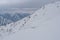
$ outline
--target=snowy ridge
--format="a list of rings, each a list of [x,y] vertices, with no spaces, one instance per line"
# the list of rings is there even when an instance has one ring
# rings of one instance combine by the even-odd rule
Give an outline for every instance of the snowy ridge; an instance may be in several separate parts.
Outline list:
[[[56,3],[46,5],[43,9],[43,7],[35,12],[34,14],[29,17],[27,17],[20,21],[16,22],[17,26],[16,26],[18,30],[19,25],[21,27],[24,22],[24,20],[28,21],[27,20],[29,21],[25,24],[24,24],[23,28],[26,30],[18,32],[17,33],[9,37],[8,37],[5,39],[3,40],[60,40],[60,2],[56,2]],[[30,29],[33,28],[34,28],[34,30]],[[22,25],[19,24],[20,22],[21,24]],[[14,23],[13,24],[14,26]]]
[[[56,2],[56,3],[50,4],[45,6],[44,8],[43,7],[35,12],[34,13],[33,15],[24,18],[25,18],[17,22],[14,23],[11,23],[12,24],[6,25],[6,26],[2,26],[0,27],[0,35],[7,35],[8,34],[14,33],[20,30],[19,30],[24,28],[24,29],[28,29],[28,28],[36,28],[36,27],[40,27],[41,33],[43,31],[44,34],[44,30],[47,31],[48,30],[48,31],[50,31],[50,29],[51,29],[52,32],[52,29],[51,28],[57,28],[58,29],[60,25],[58,23],[57,21],[59,21],[60,22],[59,20],[60,20],[59,18],[60,18],[60,2]],[[50,22],[50,25],[49,25],[49,22]],[[53,25],[56,25],[56,26],[53,26]],[[46,30],[46,28],[48,28],[47,30]],[[43,27],[45,27],[43,28]],[[43,29],[45,29],[43,30]],[[54,32],[54,33],[56,33]],[[54,23],[55,23],[55,24]],[[57,24],[56,23],[57,23]],[[57,25],[58,25],[58,26]],[[51,27],[51,28],[50,27]],[[57,28],[58,27],[58,28]],[[50,28],[50,29],[49,28]],[[48,29],[49,29],[49,30]],[[54,31],[54,30],[53,30]],[[58,30],[57,30],[58,31]],[[48,33],[48,32],[47,32]],[[17,35],[17,34],[16,34]],[[46,35],[45,35],[46,36]],[[19,39],[18,39],[19,40]],[[44,39],[43,40],[44,40]],[[50,40],[50,39],[49,40]]]
[[[24,24],[30,19],[29,16],[21,20],[14,23],[9,24],[5,26],[0,26],[0,35],[3,35],[1,36],[6,35],[6,33],[9,34],[17,32],[19,30],[24,27]]]
[[[26,23],[25,28],[28,28],[32,27],[32,28],[36,27],[40,27],[39,22],[41,24],[53,19],[58,16],[60,16],[60,2],[56,2],[56,3],[45,5],[47,6],[43,7],[35,12],[31,17],[27,24]],[[28,26],[29,24],[29,27]],[[39,26],[36,26],[37,25]]]
[[[23,27],[25,21],[22,20],[20,24],[20,20],[19,22],[13,22],[4,26],[5,25],[1,26],[0,27],[0,37],[4,37],[10,34],[12,34],[16,32],[22,27]],[[26,18],[26,20],[27,20],[27,19]],[[3,21],[2,20],[2,22],[3,22]],[[21,26],[18,26],[19,25]]]

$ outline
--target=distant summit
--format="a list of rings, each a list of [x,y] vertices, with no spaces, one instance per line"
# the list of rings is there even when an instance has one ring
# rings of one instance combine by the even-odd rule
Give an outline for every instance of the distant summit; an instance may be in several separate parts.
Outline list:
[[[20,20],[25,17],[29,16],[31,14],[27,13],[19,13],[11,14],[13,13],[9,14],[11,13],[5,13],[3,14],[4,13],[0,14],[0,26],[5,26],[3,25],[9,24],[13,22],[16,22]]]

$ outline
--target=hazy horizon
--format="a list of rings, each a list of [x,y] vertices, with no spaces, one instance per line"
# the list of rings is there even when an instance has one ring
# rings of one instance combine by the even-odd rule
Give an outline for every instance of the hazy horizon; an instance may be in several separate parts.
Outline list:
[[[52,3],[58,1],[60,1],[60,0],[44,0],[46,1],[42,0],[0,0],[0,8],[41,8],[39,7],[46,5],[44,4]]]

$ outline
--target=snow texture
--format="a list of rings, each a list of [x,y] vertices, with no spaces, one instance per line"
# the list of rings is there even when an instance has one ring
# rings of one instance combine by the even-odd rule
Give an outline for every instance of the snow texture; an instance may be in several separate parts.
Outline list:
[[[33,15],[26,17],[23,19],[14,23],[11,23],[11,24],[5,26],[2,26],[0,27],[1,29],[0,29],[0,35],[3,35],[4,36],[5,35],[6,36],[7,34],[11,34],[9,37],[5,37],[3,40],[60,40],[60,2],[56,2],[57,3],[49,4],[44,6],[46,6],[41,8],[42,8],[33,13]],[[1,30],[3,30],[2,32]],[[18,30],[19,32],[17,32]],[[20,30],[20,31],[19,30]],[[15,33],[16,32],[16,33]],[[15,34],[14,33],[15,33]],[[12,35],[13,34],[13,35]]]

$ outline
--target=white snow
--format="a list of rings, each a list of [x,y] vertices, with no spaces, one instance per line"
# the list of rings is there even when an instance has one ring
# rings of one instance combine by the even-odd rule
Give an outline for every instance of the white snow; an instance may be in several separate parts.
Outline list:
[[[17,22],[15,24],[14,23],[12,23],[6,26],[6,31],[8,28],[10,29],[11,27],[13,31],[13,34],[11,34],[10,36],[7,36],[3,40],[60,40],[60,2],[57,2],[52,4],[45,5],[44,9],[43,7],[35,12],[34,14],[25,18],[20,21]],[[16,33],[14,34],[15,31]],[[18,33],[17,31],[19,31]],[[4,26],[3,26],[4,27]],[[21,29],[21,30],[20,29]],[[20,31],[19,30],[20,30]]]

